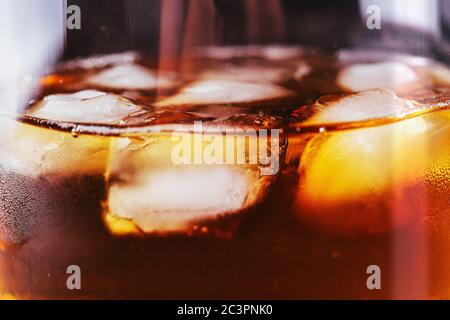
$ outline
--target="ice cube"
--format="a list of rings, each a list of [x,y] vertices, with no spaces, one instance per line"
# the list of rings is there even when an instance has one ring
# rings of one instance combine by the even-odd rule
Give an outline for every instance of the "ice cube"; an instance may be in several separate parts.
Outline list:
[[[86,90],[68,94],[60,94],[50,95],[46,97],[27,112],[27,115],[42,119],[58,121],[63,121],[81,123],[92,123],[109,124],[118,123],[127,116],[142,109],[142,108],[129,100],[116,95],[94,90]]]
[[[282,67],[258,66],[259,65],[250,66],[233,66],[231,65],[223,68],[210,70],[203,72],[200,76],[200,80],[227,80],[248,82],[267,83],[282,83],[288,81],[294,77],[293,71]]]
[[[240,217],[245,210],[262,200],[274,177],[261,175],[257,164],[237,164],[233,162],[229,164],[205,163],[192,164],[196,155],[204,153],[210,144],[205,141],[199,141],[200,134],[186,133],[182,135],[184,139],[192,139],[187,145],[188,151],[193,157],[187,164],[174,162],[173,155],[179,142],[171,139],[171,135],[154,135],[143,141],[128,139],[118,139],[113,142],[107,175],[110,187],[108,193],[108,207],[105,216],[105,222],[112,234],[134,234],[139,231],[146,233],[172,233],[191,234],[195,228],[218,223],[222,233],[231,233],[235,230],[226,230],[227,226],[222,226],[223,219]],[[231,147],[224,141],[224,155],[235,151],[238,145],[245,145],[245,137],[236,137],[235,146]],[[131,225],[123,222],[129,220]]]
[[[62,211],[67,217],[63,219],[66,224],[72,212],[77,217],[87,208],[91,209],[97,205],[100,211],[100,202],[104,193],[103,177],[106,167],[111,137],[91,135],[73,135],[69,132],[46,128],[43,123],[37,122],[33,125],[0,116],[0,134],[2,138],[0,144],[0,243],[17,244],[32,239],[35,234],[46,230],[45,238],[52,226],[61,226]],[[87,203],[85,197],[90,197]]]
[[[193,105],[216,104],[247,104],[288,98],[294,96],[294,93],[279,86],[270,84],[254,83],[226,80],[204,80],[202,81],[197,81],[186,86],[177,94],[162,100],[155,104],[156,107],[163,107],[179,105]]]
[[[398,89],[414,83],[420,79],[414,69],[405,64],[398,62],[381,62],[383,63],[359,64],[355,64],[342,69],[337,76],[337,82],[340,87],[346,91],[355,92],[372,89],[381,88]]]
[[[109,190],[109,207],[112,212],[119,217],[131,219],[136,223],[139,228],[145,232],[165,232],[184,231],[197,222],[207,219],[216,219],[222,214],[233,213],[243,208],[249,191],[249,183],[244,174],[229,167],[224,166],[220,167],[193,167],[182,170],[158,170],[144,173],[140,176],[138,185],[114,186]]]
[[[159,88],[164,89],[174,86],[174,82],[173,77],[167,74],[160,74],[142,66],[134,64],[124,64],[122,65],[117,65],[109,68],[89,77],[86,82],[91,85],[103,88],[113,89],[136,90],[154,90]]]
[[[304,125],[314,125],[349,122],[354,122],[385,118],[398,116],[414,108],[411,102],[407,100],[399,98],[394,92],[388,89],[373,89],[341,97],[332,98],[328,97],[324,97],[318,100],[315,105],[316,111],[313,116],[304,122]]]
[[[78,205],[86,192],[84,183],[91,185],[90,177],[95,177],[102,182],[108,157],[109,137],[89,135],[81,135],[75,138],[70,132],[64,132],[22,123],[0,117],[0,134],[2,138],[0,142],[0,242],[18,244],[28,239],[51,222],[55,223],[58,218],[51,215],[59,212],[57,208],[61,208],[61,212],[68,213],[71,209],[71,200]],[[63,184],[69,189],[61,192]],[[104,192],[99,185],[98,194]]]
[[[317,228],[339,235],[354,236],[382,233],[402,227],[425,218],[432,213],[431,208],[437,204],[429,196],[434,183],[428,179],[429,168],[442,167],[442,163],[448,163],[448,152],[450,145],[450,133],[448,124],[443,111],[430,114],[382,126],[318,135],[307,146],[302,156],[300,168],[300,179],[297,202],[299,215],[303,220]],[[440,123],[432,117],[441,118]],[[441,205],[437,210],[446,210]]]
[[[295,47],[283,46],[271,45],[273,46],[269,46],[263,47],[263,51],[262,49],[263,56],[269,60],[276,61],[285,60],[289,60],[297,58],[305,51],[300,47]]]
[[[59,66],[62,70],[75,69],[81,68],[84,69],[90,69],[101,68],[113,65],[130,64],[135,62],[140,59],[140,55],[136,52],[128,51],[130,52],[115,53],[104,55],[96,55],[85,58],[81,58],[72,60],[61,64]]]
[[[110,138],[101,136],[87,135],[80,135],[75,137],[69,132],[58,131],[27,124],[23,124],[16,121],[3,118],[0,117],[0,132],[2,136],[2,140],[0,144],[0,169],[10,172],[17,172],[26,176],[35,177],[45,174],[57,173],[63,176],[70,175],[74,173],[81,174],[102,174],[105,170]]]
[[[250,45],[246,46],[220,46],[222,47],[214,46],[200,48],[200,56],[220,60],[226,60],[238,58],[263,58],[272,61],[283,61],[296,59],[304,53],[304,49],[300,47],[271,45],[269,46]]]

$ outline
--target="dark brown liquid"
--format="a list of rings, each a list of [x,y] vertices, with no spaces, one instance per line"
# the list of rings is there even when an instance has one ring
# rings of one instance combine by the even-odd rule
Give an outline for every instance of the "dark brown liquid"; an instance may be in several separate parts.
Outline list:
[[[142,232],[119,235],[108,229],[104,214],[108,199],[109,180],[104,178],[104,172],[91,173],[45,174],[34,177],[7,168],[0,163],[0,297],[41,298],[184,299],[326,299],[438,298],[448,297],[450,290],[449,256],[450,240],[447,220],[450,215],[448,149],[450,141],[448,121],[440,124],[446,134],[436,148],[442,148],[443,162],[436,163],[437,177],[424,181],[402,184],[391,183],[385,192],[375,198],[333,202],[329,208],[328,194],[323,195],[324,201],[308,200],[310,190],[306,189],[306,196],[301,194],[301,184],[305,173],[299,165],[304,145],[316,135],[299,135],[282,136],[287,142],[287,149],[283,149],[280,172],[264,197],[254,205],[237,212],[233,218],[219,217],[203,223],[209,230],[202,234],[187,232],[148,234]],[[280,122],[301,104],[324,93],[339,93],[323,81],[336,70],[326,67],[327,76],[317,70],[310,75],[298,98],[298,104],[276,109],[265,109],[268,114],[277,114]],[[68,76],[63,73],[50,76],[56,79],[68,79],[69,87],[63,82],[48,84],[41,95],[78,90],[79,75]],[[82,290],[69,290],[65,284],[69,275],[66,271],[69,265],[78,265],[82,271]],[[380,290],[369,290],[367,286],[367,267],[378,265],[382,271],[382,286]],[[412,210],[415,214],[413,220],[398,225],[395,216]],[[132,98],[142,104],[150,104],[154,99],[134,92]],[[290,149],[301,139],[301,147]],[[75,144],[79,137],[73,136]]]
[[[284,174],[273,187],[273,192],[264,202],[247,212],[239,229],[231,239],[225,240],[218,239],[213,236],[193,237],[178,235],[137,238],[115,237],[108,233],[101,218],[100,200],[104,198],[102,177],[71,177],[67,181],[43,182],[33,181],[33,187],[42,192],[39,205],[43,210],[16,223],[29,223],[32,234],[25,242],[1,251],[2,290],[21,298],[224,298],[366,298],[389,297],[390,292],[391,236],[384,236],[354,239],[344,239],[319,233],[302,225],[295,216],[297,208],[293,207],[293,179]],[[367,291],[365,267],[375,262],[383,268],[383,291]],[[82,272],[82,291],[71,291],[66,288],[67,266],[80,265]],[[28,179],[18,176],[8,178],[17,181]],[[31,201],[27,198],[14,201]]]

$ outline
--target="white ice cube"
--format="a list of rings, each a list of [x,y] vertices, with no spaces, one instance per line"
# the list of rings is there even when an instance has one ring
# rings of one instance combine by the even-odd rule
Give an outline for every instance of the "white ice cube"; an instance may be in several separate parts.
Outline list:
[[[227,213],[234,212],[243,208],[252,186],[243,172],[232,166],[194,166],[168,170],[153,170],[143,173],[137,183],[128,185],[114,185],[109,192],[109,209],[115,216],[133,220],[138,227],[145,232],[165,232],[184,231],[195,223],[207,219],[213,219]]]
[[[124,118],[134,112],[141,110],[141,108],[130,101],[117,95],[94,90],[86,90],[70,94],[59,94],[51,95],[46,97],[28,112],[28,115],[43,119],[58,121],[65,121],[81,123],[95,123],[108,124],[120,122]]]
[[[221,60],[227,60],[235,58],[245,58],[258,57],[273,61],[291,60],[299,57],[305,51],[300,47],[272,45],[267,46],[253,45],[249,45],[247,46],[213,46],[200,49],[201,56]]]
[[[337,84],[346,91],[357,92],[371,89],[382,88],[397,89],[413,83],[418,80],[418,76],[414,69],[405,64],[397,62],[381,62],[383,63],[356,64],[346,67],[339,72],[337,78]]]
[[[276,85],[263,83],[252,83],[240,81],[222,80],[205,80],[192,83],[183,88],[178,94],[162,100],[154,105],[160,107],[178,105],[191,105],[214,104],[231,104],[248,103],[286,98],[292,96],[293,92]]]
[[[404,99],[399,98],[393,91],[386,89],[374,89],[352,94],[342,98],[324,102],[320,99],[315,103],[318,110],[311,118],[304,122],[305,125],[312,125],[361,121],[391,117],[400,115],[411,108],[411,103]]]
[[[115,89],[138,90],[153,90],[159,88],[167,88],[173,86],[174,82],[171,77],[165,74],[163,75],[141,66],[134,64],[123,64],[114,66],[100,72],[90,77],[85,81],[89,84],[105,88]]]
[[[220,69],[216,69],[205,71],[200,75],[200,79],[205,80],[228,80],[263,83],[280,83],[288,80],[293,77],[293,72],[285,68],[277,67],[272,67],[258,66],[228,66]]]
[[[44,127],[20,123],[14,120],[0,118],[0,135],[3,137],[0,145],[0,166],[3,170],[17,172],[32,177],[41,175],[57,173],[62,176],[74,174],[101,174],[104,170],[108,154],[108,150],[110,142],[110,138],[101,136],[91,135],[80,135],[75,138],[71,133],[57,130],[51,130]]]
[[[106,67],[112,65],[130,64],[135,62],[141,57],[138,53],[131,51],[126,52],[115,53],[104,55],[96,55],[85,58],[82,58],[71,60],[60,65],[62,69],[76,69],[80,68],[85,69],[89,69]]]
[[[215,139],[226,139],[222,134],[214,135],[214,141],[223,146],[223,160],[210,162],[211,158],[208,155],[211,145],[208,141],[202,139],[198,134],[186,133],[175,139],[173,135],[160,134],[150,135],[147,140],[122,138],[113,140],[111,144],[108,168],[106,174],[108,184],[107,211],[104,216],[106,225],[112,233],[123,235],[141,233],[178,233],[187,234],[222,219],[224,217],[235,218],[263,199],[274,177],[261,175],[260,165],[250,163],[240,164],[225,163],[230,160],[239,162],[246,143],[262,143],[244,136],[236,136],[230,140],[219,142]],[[191,154],[196,157],[203,153],[205,163],[194,164],[189,159]],[[190,164],[180,164],[180,157],[184,157],[182,161]],[[183,151],[180,150],[180,140],[183,144]],[[189,124],[184,129],[192,128]]]
[[[264,47],[264,50],[262,50],[263,54],[264,57],[270,60],[276,61],[283,60],[288,60],[297,58],[301,55],[303,51],[302,48],[298,47],[294,47],[282,46],[273,45],[271,46]]]
[[[434,213],[439,215],[448,210],[448,201],[441,201],[448,198],[449,182],[445,179],[449,162],[450,131],[446,112],[435,112],[413,118],[385,125],[353,130],[333,132],[318,135],[309,142],[302,155],[299,171],[300,176],[298,188],[297,208],[300,217],[316,227],[332,233],[348,236],[355,236],[386,232],[403,227],[413,222],[427,219]]]

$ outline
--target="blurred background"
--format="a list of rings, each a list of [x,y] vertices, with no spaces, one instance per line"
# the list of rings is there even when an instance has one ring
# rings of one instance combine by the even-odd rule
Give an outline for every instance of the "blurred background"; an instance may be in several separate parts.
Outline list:
[[[78,0],[67,0],[67,6],[76,5],[80,7],[82,15],[81,30],[67,30],[65,57],[70,58],[98,53],[129,50],[145,50],[156,56],[161,53],[161,48],[168,54],[179,54],[187,42],[198,45],[253,44],[275,43],[308,45],[331,49],[354,47],[371,48],[380,48],[448,59],[449,55],[448,39],[450,39],[450,0],[321,0],[307,1],[285,0]],[[373,4],[381,7],[381,29],[369,30],[366,25],[367,7]]]

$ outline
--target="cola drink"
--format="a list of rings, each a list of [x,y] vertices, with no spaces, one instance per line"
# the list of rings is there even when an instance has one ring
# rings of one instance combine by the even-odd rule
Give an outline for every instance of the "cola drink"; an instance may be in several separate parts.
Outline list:
[[[75,60],[61,64],[55,72],[42,78],[39,92],[23,113],[1,115],[0,170],[0,289],[3,298],[109,298],[116,299],[143,298],[173,299],[240,298],[250,299],[385,298],[445,298],[450,284],[448,241],[450,138],[450,70],[445,65],[420,57],[351,51],[328,53],[294,47],[243,47],[204,47],[184,72],[154,70],[150,57],[126,53]],[[374,265],[383,271],[383,287],[371,290],[368,278]],[[70,270],[79,270],[80,279],[75,281]]]

